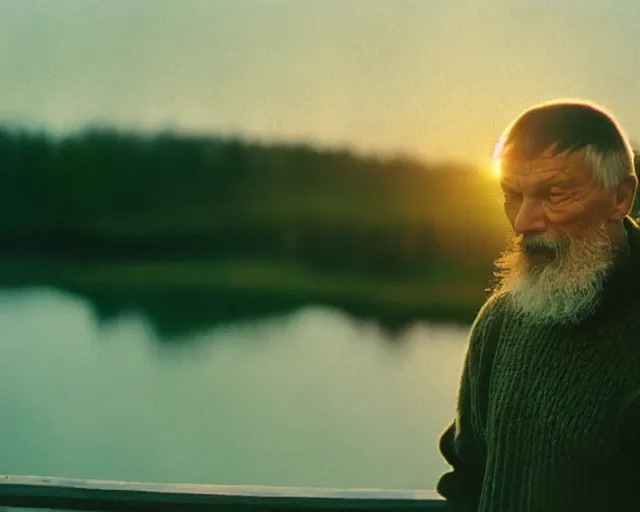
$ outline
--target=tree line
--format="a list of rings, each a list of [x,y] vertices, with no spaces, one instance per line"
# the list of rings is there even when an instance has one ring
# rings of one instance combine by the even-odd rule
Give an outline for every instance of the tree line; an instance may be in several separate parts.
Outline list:
[[[30,252],[80,258],[98,254],[105,258],[257,258],[287,261],[329,269],[385,273],[411,272],[422,266],[458,262],[465,265],[492,259],[502,246],[505,234],[497,183],[486,170],[464,165],[429,165],[411,158],[364,156],[345,150],[329,150],[303,144],[267,144],[232,138],[171,133],[143,134],[95,128],[65,136],[0,128],[0,241],[5,254]]]

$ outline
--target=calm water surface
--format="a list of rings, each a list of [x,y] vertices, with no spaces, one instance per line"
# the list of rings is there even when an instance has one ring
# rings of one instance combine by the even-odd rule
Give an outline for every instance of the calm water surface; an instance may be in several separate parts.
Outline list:
[[[466,345],[468,328],[421,323],[398,335],[389,335],[372,323],[357,321],[334,310],[310,307],[288,315],[223,326],[162,341],[144,316],[130,311],[108,322],[100,322],[86,300],[45,288],[0,293],[0,437],[2,441],[0,473],[140,481],[362,488],[431,488],[446,466],[437,450],[437,437],[453,415],[459,375]]]

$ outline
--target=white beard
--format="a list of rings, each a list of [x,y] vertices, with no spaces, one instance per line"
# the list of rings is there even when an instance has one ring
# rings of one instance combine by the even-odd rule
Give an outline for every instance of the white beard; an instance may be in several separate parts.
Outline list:
[[[517,237],[512,240],[509,247],[496,262],[497,271],[495,275],[498,280],[494,293],[505,293],[509,296],[511,305],[516,311],[531,317],[541,323],[576,324],[591,313],[600,302],[604,281],[613,264],[613,247],[605,222],[591,228],[579,237],[538,235],[525,240],[521,237]],[[542,255],[547,261],[541,262],[534,261],[536,252]]]

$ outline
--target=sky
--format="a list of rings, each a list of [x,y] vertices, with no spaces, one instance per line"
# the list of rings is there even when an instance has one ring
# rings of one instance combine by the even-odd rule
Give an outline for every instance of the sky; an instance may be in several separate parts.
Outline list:
[[[640,140],[640,0],[113,0],[0,0],[0,122],[67,132],[93,125],[148,131],[169,130],[242,136],[263,141],[302,141],[333,148],[347,148],[366,153],[411,155],[429,161],[468,161],[487,164],[500,131],[517,115],[532,104],[559,98],[584,98],[610,109],[632,139]]]

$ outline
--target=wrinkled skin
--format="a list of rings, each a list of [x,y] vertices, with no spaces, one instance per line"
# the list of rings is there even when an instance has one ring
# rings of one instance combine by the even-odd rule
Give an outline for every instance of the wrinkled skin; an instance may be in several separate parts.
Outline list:
[[[566,152],[553,156],[552,150],[548,150],[539,157],[528,161],[514,161],[507,158],[503,160],[501,168],[501,184],[504,195],[504,206],[506,215],[516,235],[521,236],[525,239],[539,235],[579,236],[582,230],[601,223],[607,223],[612,240],[615,244],[622,235],[621,221],[631,208],[636,186],[635,180],[631,177],[614,189],[601,188],[593,178],[590,168],[584,161],[584,151]]]

